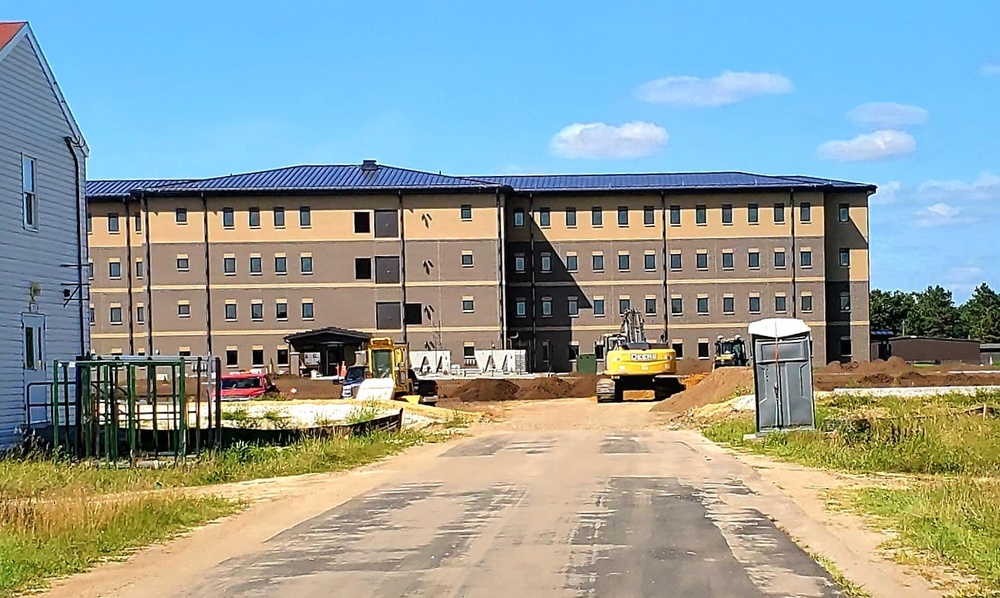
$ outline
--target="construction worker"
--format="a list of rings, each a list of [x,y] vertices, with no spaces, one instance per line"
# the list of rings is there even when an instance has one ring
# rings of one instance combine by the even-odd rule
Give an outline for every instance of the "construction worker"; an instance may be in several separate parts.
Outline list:
[[[715,345],[715,355],[718,356],[722,355],[723,351],[722,346],[723,336],[719,335],[716,340]]]

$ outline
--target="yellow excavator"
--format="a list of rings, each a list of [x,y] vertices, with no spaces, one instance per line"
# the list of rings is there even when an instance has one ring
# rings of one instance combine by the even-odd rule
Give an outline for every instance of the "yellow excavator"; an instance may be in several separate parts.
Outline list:
[[[641,313],[635,309],[631,309],[622,314],[623,322],[619,334],[605,335],[606,361],[604,377],[597,382],[597,402],[617,402],[625,400],[625,393],[632,391],[642,391],[647,398],[651,391],[654,400],[662,400],[684,388],[677,373],[676,353],[669,345],[649,342],[645,337],[644,322]]]

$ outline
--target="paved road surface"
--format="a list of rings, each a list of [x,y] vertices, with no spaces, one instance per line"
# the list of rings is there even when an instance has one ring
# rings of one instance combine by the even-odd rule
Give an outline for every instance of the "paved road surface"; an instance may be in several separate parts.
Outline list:
[[[418,471],[399,473],[388,482],[272,537],[252,552],[222,562],[201,576],[183,595],[211,597],[226,596],[326,597],[331,596],[526,597],[531,596],[666,597],[842,596],[827,574],[764,515],[766,498],[755,494],[736,477],[746,469],[719,452],[706,452],[689,433],[647,429],[631,430],[584,429],[502,431],[456,441]]]

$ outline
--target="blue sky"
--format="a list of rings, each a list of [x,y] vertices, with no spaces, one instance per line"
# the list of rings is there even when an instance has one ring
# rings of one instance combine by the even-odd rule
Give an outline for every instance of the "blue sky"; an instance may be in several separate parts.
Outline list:
[[[952,289],[961,301],[979,281],[1000,287],[994,228],[1000,205],[1000,2],[968,0],[955,7],[933,2],[612,2],[560,1],[447,2],[73,1],[1,0],[0,20],[29,20],[91,145],[90,178],[201,177],[305,163],[356,163],[367,157],[392,165],[456,174],[739,170],[773,174],[804,174],[876,183],[882,189],[872,202],[871,250],[874,286],[913,290],[940,283]]]

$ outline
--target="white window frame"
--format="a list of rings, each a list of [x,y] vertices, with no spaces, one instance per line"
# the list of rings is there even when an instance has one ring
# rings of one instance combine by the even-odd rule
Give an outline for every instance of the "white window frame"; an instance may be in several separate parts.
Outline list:
[[[21,190],[22,224],[24,229],[28,231],[37,232],[39,229],[39,221],[37,187],[37,159],[25,153],[21,153],[21,176],[22,186]],[[26,172],[25,167],[26,163],[31,165],[30,181],[26,180]],[[29,222],[29,214],[33,217],[31,222]]]

